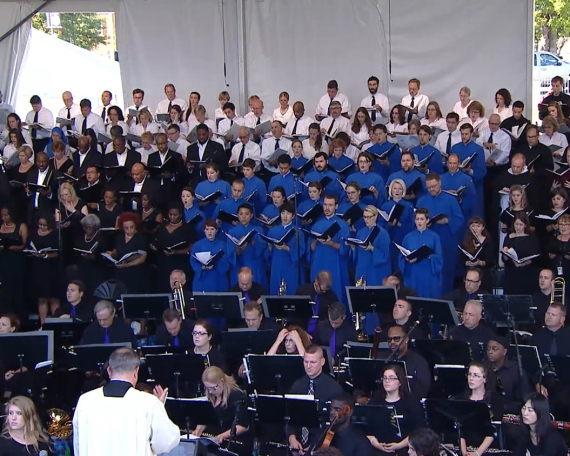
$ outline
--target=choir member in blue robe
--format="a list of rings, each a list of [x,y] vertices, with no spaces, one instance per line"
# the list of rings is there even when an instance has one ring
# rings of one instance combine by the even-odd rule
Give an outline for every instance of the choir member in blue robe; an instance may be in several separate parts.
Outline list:
[[[307,190],[309,198],[299,203],[297,210],[297,214],[299,226],[310,230],[316,221],[318,217],[312,218],[307,217],[303,218],[299,216],[304,214],[311,210],[314,206],[321,205],[321,216],[322,214],[322,206],[323,202],[322,195],[322,185],[317,181],[309,183]]]
[[[194,276],[192,290],[194,293],[199,292],[225,292],[229,288],[228,273],[230,265],[228,260],[227,243],[225,239],[217,239],[218,226],[214,220],[209,219],[204,223],[205,238],[196,242],[191,249],[190,264],[194,272]],[[196,258],[198,253],[209,252],[212,257],[222,250],[223,254],[210,265],[205,265]]]
[[[204,201],[205,202],[200,201],[199,206],[206,216],[207,218],[211,218],[216,207],[222,199],[229,198],[231,195],[230,185],[225,181],[221,179],[218,165],[215,163],[210,163],[206,166],[207,180],[200,182],[197,186],[195,190],[196,195],[203,197],[205,197],[217,191],[220,192],[220,196],[208,202]]]
[[[233,286],[237,283],[238,270],[242,267],[247,266],[252,270],[257,283],[268,289],[268,282],[265,268],[267,252],[267,244],[261,237],[254,235],[251,239],[241,246],[237,246],[228,235],[227,242],[228,260],[231,266],[230,275],[230,285]],[[239,224],[230,229],[228,234],[239,241],[246,236],[252,231],[263,233],[263,229],[252,224],[253,212],[252,208],[247,202],[239,206],[237,212],[239,220]]]
[[[389,215],[393,207],[397,204],[404,206],[403,211],[399,219],[391,223],[385,222],[390,236],[390,240],[394,241],[390,244],[391,253],[392,269],[395,272],[398,268],[398,264],[399,252],[393,242],[401,245],[405,236],[415,228],[414,217],[414,208],[412,204],[403,198],[406,191],[405,183],[400,179],[394,179],[391,183],[388,190],[389,195],[389,199],[382,205],[381,210]]]
[[[265,223],[272,219],[279,218],[280,211],[280,207],[287,201],[285,193],[285,189],[282,187],[276,187],[271,193],[270,195],[272,202],[266,206],[261,215],[260,214],[260,219],[264,221],[265,226],[273,226],[278,223],[277,221],[270,224],[269,223]]]
[[[432,218],[440,214],[445,218],[429,225],[430,229],[439,235],[442,242],[443,267],[442,294],[453,291],[458,249],[457,248],[457,237],[460,230],[464,225],[465,222],[460,208],[455,197],[446,193],[441,191],[441,181],[440,176],[434,173],[430,173],[426,178],[426,185],[429,193],[421,197],[418,202],[418,207],[427,209]]]
[[[371,204],[377,207],[381,206],[385,200],[385,193],[386,193],[384,181],[380,175],[371,171],[373,160],[372,156],[366,152],[361,152],[358,157],[357,161],[358,171],[350,175],[347,179],[347,183],[357,182],[361,189],[366,189],[371,192],[363,196],[361,191],[361,201],[367,205]]]
[[[484,195],[483,184],[487,171],[485,159],[485,154],[483,148],[474,141],[472,141],[473,131],[472,125],[468,124],[463,124],[460,128],[462,142],[456,144],[452,147],[451,152],[459,156],[460,163],[469,157],[476,153],[475,157],[469,166],[462,170],[471,177],[475,185],[475,189],[477,196],[472,212],[473,216],[484,216]]]
[[[244,199],[254,205],[255,214],[256,213],[260,215],[267,204],[267,190],[265,182],[254,174],[256,164],[254,160],[250,158],[246,158],[243,163],[242,168],[244,176],[243,181],[245,185],[244,195]]]
[[[350,228],[351,236],[361,229],[365,227],[364,219],[361,216],[356,219],[345,214],[355,205],[357,205],[363,210],[367,205],[360,201],[361,189],[358,183],[350,182],[345,189],[346,197],[347,201],[340,203],[337,211],[337,215],[347,222]]]
[[[401,254],[399,254],[399,267],[404,276],[404,283],[409,287],[417,291],[420,297],[434,298],[439,299],[442,294],[442,272],[443,264],[441,240],[439,235],[431,230],[427,229],[427,224],[429,220],[429,212],[424,208],[418,208],[415,213],[415,221],[416,229],[405,236],[402,246],[411,251],[419,248],[425,245],[433,249],[435,253],[426,258],[421,261],[413,260],[408,260]]]
[[[387,182],[388,187],[394,179],[401,179],[405,184],[407,190],[418,178],[422,183],[422,190],[416,193],[409,195],[405,195],[404,198],[415,205],[421,196],[426,193],[425,180],[425,174],[417,170],[414,165],[414,155],[410,152],[403,152],[401,155],[401,165],[402,169],[390,175]]]
[[[181,199],[183,206],[183,216],[184,222],[190,224],[193,228],[198,239],[201,239],[205,236],[204,231],[204,224],[206,220],[206,217],[204,213],[195,206],[195,193],[193,188],[188,186],[183,188],[181,194]]]
[[[303,181],[307,184],[310,182],[317,181],[321,182],[326,177],[328,181],[323,190],[324,194],[333,194],[340,198],[343,196],[343,189],[339,181],[339,175],[328,168],[328,155],[323,152],[317,152],[314,157],[314,169],[307,173]]]
[[[303,264],[303,260],[305,253],[305,240],[304,233],[300,230],[296,230],[293,221],[295,214],[295,209],[293,203],[287,202],[280,206],[281,223],[268,231],[267,236],[277,240],[282,238],[291,230],[296,231],[281,245],[273,245],[268,243],[270,258],[271,256],[270,281],[270,285],[269,290],[271,295],[276,295],[280,294],[280,288],[283,283],[285,288],[284,293],[294,294],[301,282]]]
[[[330,272],[333,278],[332,288],[343,303],[347,302],[345,287],[349,285],[348,263],[350,250],[342,240],[350,236],[350,230],[348,224],[341,218],[335,215],[338,208],[338,200],[336,195],[324,195],[323,206],[324,215],[313,225],[313,231],[319,233],[323,233],[335,223],[339,225],[340,229],[335,235],[324,240],[319,240],[311,236],[307,242],[307,256],[310,263],[310,277],[316,277],[319,272],[325,270]]]
[[[244,182],[240,179],[236,179],[232,182],[231,189],[232,194],[230,198],[223,199],[217,206],[213,213],[213,217],[219,224],[219,226],[224,233],[227,233],[234,226],[238,224],[238,222],[230,223],[222,221],[218,219],[220,211],[223,211],[229,214],[237,216],[238,207],[246,202],[243,197],[244,189]]]
[[[422,125],[418,131],[418,135],[420,144],[417,146],[410,149],[410,150],[417,158],[418,162],[432,155],[430,159],[427,161],[426,166],[430,173],[436,173],[441,175],[444,171],[441,153],[436,148],[429,143],[433,135],[431,127],[427,125]]]
[[[268,192],[271,193],[276,187],[281,187],[285,189],[286,197],[291,198],[296,192],[299,196],[305,187],[299,182],[297,176],[291,172],[291,157],[285,154],[277,157],[277,162],[279,173],[274,175],[270,180],[268,187]]]
[[[386,160],[375,160],[374,172],[379,173],[386,182],[390,174],[397,172],[401,170],[401,151],[399,147],[388,140],[388,132],[386,126],[381,124],[379,124],[374,127],[373,133],[376,141],[377,142],[366,151],[378,157],[385,153],[393,146],[395,146],[393,150],[390,153]]]
[[[338,173],[341,177],[341,181],[346,181],[347,176],[351,174],[355,171],[355,165],[354,160],[345,154],[346,150],[346,145],[344,141],[340,139],[334,139],[329,146],[330,155],[328,161],[329,168]]]
[[[458,233],[458,242],[464,238],[466,230],[466,223],[471,217],[472,211],[477,197],[475,187],[470,176],[469,176],[459,169],[459,157],[455,154],[450,154],[447,161],[448,172],[441,176],[441,184],[442,190],[448,192],[456,197],[460,205],[464,218],[465,223],[462,228]],[[462,187],[466,188],[458,198],[457,192]]]
[[[303,151],[303,143],[298,139],[294,139],[291,144],[291,155],[292,153],[291,162],[291,167],[296,170],[297,170],[304,166],[309,160],[308,158],[304,156]]]

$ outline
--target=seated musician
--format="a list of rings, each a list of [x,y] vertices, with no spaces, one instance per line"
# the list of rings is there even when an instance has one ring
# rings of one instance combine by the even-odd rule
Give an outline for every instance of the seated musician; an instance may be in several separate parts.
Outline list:
[[[295,294],[302,296],[309,296],[313,303],[313,315],[317,317],[319,321],[328,318],[328,308],[332,302],[337,302],[340,300],[332,289],[332,274],[328,271],[324,270],[319,272],[312,283],[304,284],[298,287]],[[317,319],[311,319],[308,323],[307,331],[311,336],[315,335],[317,323]],[[307,322],[299,322],[295,322],[306,326]]]
[[[195,309],[192,308],[192,294],[190,290],[186,288],[187,283],[187,279],[186,274],[183,270],[179,269],[174,269],[170,274],[170,287],[172,291],[172,300],[179,300],[180,298],[178,293],[179,289],[181,289],[186,306],[184,310],[186,318],[190,318],[195,316]]]
[[[136,348],[137,344],[136,338],[130,326],[122,320],[116,317],[116,309],[112,302],[105,300],[101,300],[95,305],[94,310],[95,320],[91,325],[86,328],[80,341],[80,345],[95,344],[104,344],[130,342],[133,348]]]
[[[191,320],[183,319],[179,311],[173,307],[165,310],[162,316],[163,318],[163,323],[157,327],[155,343],[157,345],[166,345],[176,347],[190,347],[194,346],[193,339],[194,322]]]
[[[386,277],[383,281],[382,286],[390,286],[396,289],[397,296],[398,298],[415,297],[419,296],[418,292],[412,288],[405,286],[403,280],[398,270],[397,275],[391,275]]]
[[[409,434],[416,429],[422,426],[425,426],[424,415],[420,402],[411,396],[409,391],[407,378],[401,366],[397,365],[387,365],[383,370],[381,378],[381,386],[368,403],[369,406],[393,406],[402,417],[397,419],[402,433],[402,439],[398,442],[379,442],[376,436],[367,436],[373,447],[387,453],[391,453],[405,448],[409,446]]]
[[[254,302],[250,302],[244,305],[244,319],[246,327],[253,330],[271,330],[276,332],[280,329],[280,325],[272,321],[268,320],[264,318],[263,311],[261,307],[258,303]]]
[[[550,304],[553,288],[554,273],[552,269],[541,269],[539,275],[539,291],[532,294],[532,300],[533,306],[537,308],[534,311],[536,326],[537,330],[540,330],[547,310]]]
[[[415,323],[414,319],[412,319],[413,311],[413,307],[411,302],[404,298],[399,297],[395,303],[393,308],[392,317],[395,323],[402,326],[411,340],[420,339],[427,339],[426,329]]]
[[[232,377],[227,375],[217,366],[210,366],[202,373],[202,382],[208,399],[213,405],[220,424],[221,425],[215,427],[202,425],[197,425],[192,434],[199,437],[205,434],[213,435],[217,443],[221,445],[226,441],[230,439],[231,433],[231,428],[235,418],[237,417],[236,423],[235,434],[240,442],[244,442],[250,426],[250,422],[248,414],[248,397],[246,393],[238,388],[235,381]]]
[[[307,347],[311,344],[311,340],[305,330],[296,325],[289,325],[280,331],[275,342],[267,353],[267,355],[285,354],[288,355],[299,355],[303,356]]]
[[[15,314],[11,313],[4,313],[0,315],[0,334],[10,334],[18,331],[20,326],[20,321],[19,317]]]
[[[262,285],[255,281],[252,269],[246,266],[239,268],[237,276],[238,279],[236,284],[229,289],[229,292],[241,292],[245,304],[252,302],[259,304],[262,304],[261,297],[263,295],[268,295],[267,289]]]
[[[521,409],[522,425],[522,434],[518,440],[513,452],[513,456],[566,456],[568,453],[568,449],[561,434],[552,425],[550,413],[549,402],[545,396],[537,393],[530,393]]]
[[[415,430],[410,433],[408,443],[408,456],[440,456],[441,453],[440,440],[437,434],[433,430],[424,427]]]
[[[480,301],[476,300],[469,300],[465,305],[463,312],[463,323],[458,326],[453,328],[450,333],[450,339],[460,341],[464,341],[469,343],[476,357],[479,358],[477,354],[478,350],[477,345],[484,350],[488,341],[494,336],[493,330],[482,322],[481,324],[482,314],[482,305]]]
[[[357,342],[357,337],[356,330],[352,324],[346,321],[346,308],[341,302],[332,302],[328,309],[328,319],[320,321],[319,320],[314,338],[314,343],[323,346],[330,346],[330,353],[334,363],[338,364],[335,357],[340,356],[344,346],[348,341]]]
[[[79,280],[71,280],[68,284],[66,292],[66,296],[67,302],[62,304],[54,313],[54,318],[71,318],[83,321],[91,321],[93,316],[93,307],[84,299],[85,289],[85,284]]]
[[[456,310],[461,311],[468,301],[477,299],[477,294],[488,294],[488,291],[481,290],[481,286],[483,273],[479,268],[469,268],[466,272],[464,279],[464,285],[443,296],[442,299],[452,301],[454,304]]]
[[[194,348],[194,353],[207,357],[207,362],[208,366],[217,366],[225,372],[227,372],[226,364],[222,353],[217,349],[212,347],[211,341],[213,334],[213,326],[209,321],[202,319],[197,319],[194,325],[194,328],[192,332]]]

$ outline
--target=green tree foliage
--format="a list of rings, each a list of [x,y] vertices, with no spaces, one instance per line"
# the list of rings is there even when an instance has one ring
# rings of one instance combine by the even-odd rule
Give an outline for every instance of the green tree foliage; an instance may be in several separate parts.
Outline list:
[[[559,54],[563,46],[570,38],[570,0],[535,0],[535,39],[536,49],[550,51]],[[541,47],[540,45],[541,39],[545,39]]]
[[[60,13],[61,28],[54,28],[52,32],[61,39],[70,43],[88,50],[92,50],[100,44],[106,44],[106,39],[101,33],[103,26],[103,20],[98,17],[96,13]],[[46,26],[46,17],[45,13],[39,13],[34,16],[32,20],[32,26],[39,30],[47,33],[51,33]]]

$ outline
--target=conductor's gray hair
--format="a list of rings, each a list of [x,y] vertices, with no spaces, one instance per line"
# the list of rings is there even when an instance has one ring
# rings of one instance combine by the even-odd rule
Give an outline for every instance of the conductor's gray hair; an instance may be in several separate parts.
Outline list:
[[[94,309],[94,313],[95,315],[100,312],[104,310],[108,310],[111,316],[114,316],[116,311],[113,303],[107,300],[101,300],[95,305]]]
[[[124,348],[119,348],[112,353],[109,359],[109,367],[111,371],[111,377],[114,374],[128,374],[134,372],[140,365],[140,357],[137,352],[129,348],[123,347]]]

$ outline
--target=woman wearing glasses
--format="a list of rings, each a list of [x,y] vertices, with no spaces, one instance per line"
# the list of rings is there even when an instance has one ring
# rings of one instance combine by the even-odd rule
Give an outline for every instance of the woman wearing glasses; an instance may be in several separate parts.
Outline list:
[[[238,443],[231,445],[230,450],[240,454],[252,454],[246,450],[246,444],[250,422],[248,414],[248,398],[245,392],[238,388],[234,379],[226,374],[218,367],[213,366],[207,368],[202,375],[202,380],[206,396],[213,406],[220,425],[216,426],[197,425],[192,434],[199,437],[204,434],[213,435],[217,443],[226,446],[231,436],[232,425],[235,420],[235,435]]]
[[[192,333],[194,345],[194,354],[205,356],[205,365],[210,366],[216,366],[224,371],[227,371],[226,364],[222,353],[218,350],[212,347],[211,341],[213,334],[213,326],[209,321],[202,319],[198,319],[195,323],[194,328]]]
[[[402,440],[395,442],[379,442],[375,436],[368,436],[373,447],[387,453],[393,453],[397,451],[408,447],[408,436],[412,431],[425,425],[423,411],[419,401],[412,397],[409,392],[408,383],[405,373],[400,365],[387,365],[383,370],[381,378],[382,386],[371,399],[368,404],[370,406],[386,406],[393,407],[396,415],[402,416],[402,418],[395,418],[400,426]]]

